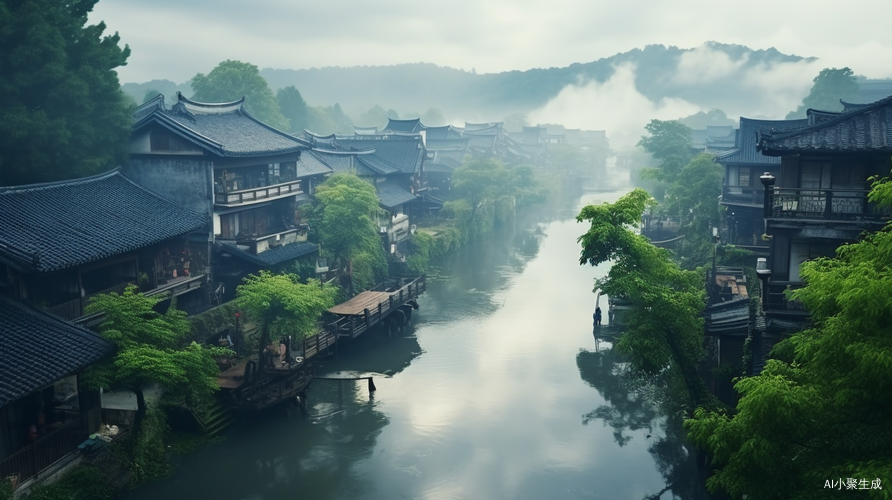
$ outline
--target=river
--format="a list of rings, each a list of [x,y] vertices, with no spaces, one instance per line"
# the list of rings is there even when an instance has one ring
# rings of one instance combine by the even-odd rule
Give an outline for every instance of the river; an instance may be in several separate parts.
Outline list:
[[[494,238],[493,242],[459,251],[433,270],[410,327],[391,340],[373,333],[340,351],[338,359],[327,359],[317,373],[374,372],[377,391],[370,394],[365,382],[314,381],[310,392],[308,417],[283,410],[265,414],[230,430],[225,440],[177,462],[175,475],[133,491],[127,499],[407,499],[642,499],[665,491],[661,499],[702,497],[691,455],[679,439],[678,416],[664,415],[658,390],[629,376],[607,338],[595,339],[592,325],[593,279],[605,275],[610,265],[579,266],[577,238],[586,228],[573,219],[583,205],[614,200],[623,193],[589,193],[568,201],[547,223],[523,224]],[[600,300],[606,317],[606,297]]]

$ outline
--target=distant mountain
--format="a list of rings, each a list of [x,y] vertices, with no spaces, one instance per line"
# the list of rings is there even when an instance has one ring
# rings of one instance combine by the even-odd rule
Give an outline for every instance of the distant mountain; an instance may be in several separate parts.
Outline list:
[[[784,54],[774,49],[754,50],[745,46],[708,42],[698,47],[686,49],[673,46],[650,45],[586,63],[578,63],[565,67],[482,74],[424,63],[383,66],[328,67],[295,70],[266,68],[260,71],[274,90],[289,85],[295,85],[309,104],[326,106],[338,103],[354,119],[376,104],[397,110],[404,119],[409,112],[422,113],[432,107],[439,108],[447,118],[460,117],[470,120],[499,120],[512,113],[525,113],[543,106],[564,88],[589,82],[603,83],[613,75],[617,66],[632,65],[635,69],[634,86],[638,93],[655,103],[668,99],[683,100],[705,110],[717,108],[726,111],[732,119],[736,113],[757,114],[774,113],[776,107],[791,106],[776,111],[781,116],[794,107],[805,93],[817,71],[813,64],[817,59]],[[180,85],[163,79],[147,83],[122,85],[123,90],[141,103],[147,90],[159,90],[171,99],[177,90],[191,94],[188,82]],[[784,98],[781,105],[777,95],[766,101],[770,93],[782,93]],[[794,83],[789,83],[791,73],[799,76]]]
[[[720,56],[725,63],[738,65],[740,71],[752,68],[767,68],[786,63],[811,62],[815,59],[783,54],[775,49],[753,50],[745,46],[711,43],[692,49],[682,49],[674,46],[652,45],[586,63],[576,63],[567,67],[480,74],[423,63],[388,66],[333,67],[296,70],[264,68],[261,73],[274,89],[294,84],[309,103],[327,105],[337,102],[349,113],[354,114],[366,110],[375,104],[404,113],[409,110],[422,112],[431,107],[439,107],[446,115],[477,114],[484,110],[497,119],[515,112],[525,112],[541,106],[567,86],[582,81],[603,82],[613,74],[615,65],[630,63],[637,67],[636,86],[639,92],[655,102],[668,96],[703,104],[707,109],[720,106],[720,102],[727,99],[729,81],[720,79],[695,84],[676,77],[685,54],[695,67],[699,59]],[[733,99],[747,98],[739,93]]]

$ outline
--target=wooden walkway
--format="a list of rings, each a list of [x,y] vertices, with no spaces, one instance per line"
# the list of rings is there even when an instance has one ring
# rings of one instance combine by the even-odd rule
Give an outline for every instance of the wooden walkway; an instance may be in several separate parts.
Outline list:
[[[363,292],[346,302],[329,309],[327,313],[329,320],[326,328],[339,337],[355,338],[374,326],[385,321],[396,321],[398,326],[402,326],[411,314],[411,309],[417,308],[416,300],[426,289],[425,275],[409,280],[401,279],[399,283],[390,290],[386,291],[369,291]]]
[[[326,319],[323,329],[317,333],[304,339],[300,344],[292,345],[293,349],[302,348],[304,363],[328,353],[336,346],[339,338],[353,339],[379,323],[386,321],[402,321],[396,326],[402,326],[411,314],[410,309],[418,307],[415,301],[425,290],[425,275],[410,280],[401,279],[388,291],[366,291],[347,301],[330,308],[326,313]],[[237,390],[246,383],[244,379],[247,364],[252,360],[257,364],[257,355],[246,358],[217,376],[217,386],[226,389]],[[274,374],[280,370],[266,369],[267,374]],[[289,370],[281,370],[284,374]]]

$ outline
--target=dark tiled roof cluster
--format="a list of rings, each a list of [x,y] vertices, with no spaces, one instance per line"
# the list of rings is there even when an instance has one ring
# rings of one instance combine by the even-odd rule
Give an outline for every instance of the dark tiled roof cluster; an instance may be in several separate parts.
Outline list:
[[[424,129],[424,126],[420,123],[420,118],[403,120],[389,118],[386,126],[384,130],[388,130],[394,132],[404,132],[409,133],[418,132]]]
[[[221,244],[221,247],[227,252],[234,256],[242,259],[256,265],[263,267],[267,267],[312,254],[318,250],[317,245],[307,242],[297,242],[275,247],[255,255],[244,251],[232,245],[226,244]]]
[[[758,148],[766,154],[778,155],[789,152],[888,152],[892,150],[892,96],[857,110],[840,114],[834,118],[797,129],[789,130],[762,127],[759,133]]]
[[[788,120],[762,120],[740,117],[740,127],[737,136],[737,143],[735,149],[722,154],[717,155],[717,162],[724,164],[749,164],[780,165],[780,159],[763,155],[756,149],[758,131],[764,128],[789,129],[807,126],[808,119]]]
[[[114,345],[89,330],[76,326],[7,298],[0,297],[0,407],[47,386],[61,378],[74,374],[112,352]]]
[[[386,180],[376,184],[379,199],[382,206],[386,208],[391,209],[401,205],[415,200],[417,197],[394,180]]]
[[[140,107],[134,113],[135,123],[133,129],[137,130],[153,124],[159,125],[176,133],[213,154],[225,157],[249,157],[293,153],[305,148],[308,144],[293,136],[273,128],[250,116],[243,108],[244,99],[230,103],[214,104],[193,102],[179,94],[178,101],[171,110],[164,109],[163,99],[159,102],[151,101]]]
[[[347,149],[361,151],[371,149],[375,150],[373,156],[377,159],[369,161],[379,168],[389,167],[400,173],[415,173],[420,169],[424,156],[424,149],[420,135],[380,135],[378,136],[338,136],[336,141],[339,146]]]
[[[297,163],[297,177],[301,177],[326,174],[330,173],[334,170],[317,157],[313,155],[307,150],[302,153]]]
[[[433,127],[424,127],[426,138],[428,142],[432,139],[457,139],[462,137],[462,132],[451,125],[445,125],[447,126]]]
[[[26,272],[50,272],[73,267],[135,250],[201,229],[207,222],[207,216],[183,208],[136,184],[116,170],[102,175],[68,181],[34,185],[0,188],[0,258],[11,266]]]
[[[314,149],[311,153],[312,155],[327,165],[336,173],[345,173],[354,172],[359,176],[373,176],[378,173],[364,164],[356,160],[356,157],[362,155],[358,153],[348,153],[322,150],[318,149]]]

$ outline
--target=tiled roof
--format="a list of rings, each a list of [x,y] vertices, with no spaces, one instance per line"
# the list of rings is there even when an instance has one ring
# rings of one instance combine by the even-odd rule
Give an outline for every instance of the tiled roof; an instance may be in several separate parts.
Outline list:
[[[394,180],[386,180],[376,184],[379,199],[382,206],[386,208],[391,209],[408,202],[414,201],[417,197]]]
[[[373,135],[378,134],[378,129],[376,126],[368,127],[362,127],[354,125],[354,134],[359,135]]]
[[[464,129],[465,133],[475,130],[492,129],[501,129],[503,125],[503,122],[495,122],[477,123],[473,123],[465,122]]]
[[[356,163],[362,165],[377,175],[386,175],[400,172],[393,165],[386,161],[375,155],[364,155],[360,157],[357,157]]]
[[[434,162],[425,162],[425,171],[429,173],[452,173],[454,169],[445,163],[440,161]]]
[[[373,176],[378,173],[371,169],[366,165],[356,161],[357,156],[363,156],[359,153],[353,153],[345,154],[342,152],[328,151],[315,149],[310,153],[331,168],[333,172],[342,173],[354,172],[359,176]]]
[[[778,130],[796,128],[807,125],[808,119],[788,120],[762,120],[740,117],[740,127],[737,135],[738,141],[735,149],[724,155],[716,156],[719,163],[726,164],[780,164],[780,159],[763,155],[756,148],[757,133],[762,128],[773,128]]]
[[[763,127],[759,131],[758,148],[766,154],[777,155],[794,152],[888,152],[892,150],[892,96],[857,110],[841,114],[834,118],[794,130],[781,130]]]
[[[292,153],[297,152],[308,144],[293,136],[273,128],[254,118],[243,109],[243,99],[230,103],[200,103],[187,99],[178,93],[178,102],[169,110],[164,109],[162,98],[159,102],[153,100],[135,110],[133,130],[137,130],[153,124],[166,128],[215,155],[226,157],[250,157]]]
[[[445,125],[447,126],[433,127],[426,127],[424,128],[427,140],[436,139],[456,139],[462,137],[462,132],[451,125]]]
[[[256,265],[263,267],[267,267],[308,255],[318,251],[317,245],[307,242],[297,242],[275,247],[255,255],[244,251],[232,245],[226,244],[221,244],[221,246],[227,253]]]
[[[424,150],[421,135],[389,135],[385,136],[338,136],[336,143],[340,146],[349,149],[361,151],[371,149],[376,150],[372,156],[378,159],[376,166],[388,166],[402,173],[414,173],[418,171],[423,160]],[[368,160],[372,163],[377,160]]]
[[[69,268],[136,250],[168,239],[202,229],[208,221],[207,216],[181,207],[142,187],[116,171],[91,177],[60,182],[0,188],[0,259],[20,270],[28,272],[49,272]]]
[[[89,331],[10,299],[0,297],[0,407],[41,389],[64,377],[75,374],[113,351],[112,343]]]
[[[435,139],[428,137],[426,141],[426,148],[428,151],[437,150],[459,150],[463,151],[467,149],[470,139],[466,138]]]
[[[310,154],[309,150],[302,151],[302,153],[297,163],[297,177],[301,177],[325,174],[332,172],[332,168],[327,165],[314,155]]]
[[[423,126],[420,121],[420,118],[404,120],[400,120],[389,118],[386,126],[384,130],[389,130],[395,132],[417,132],[423,129]]]

